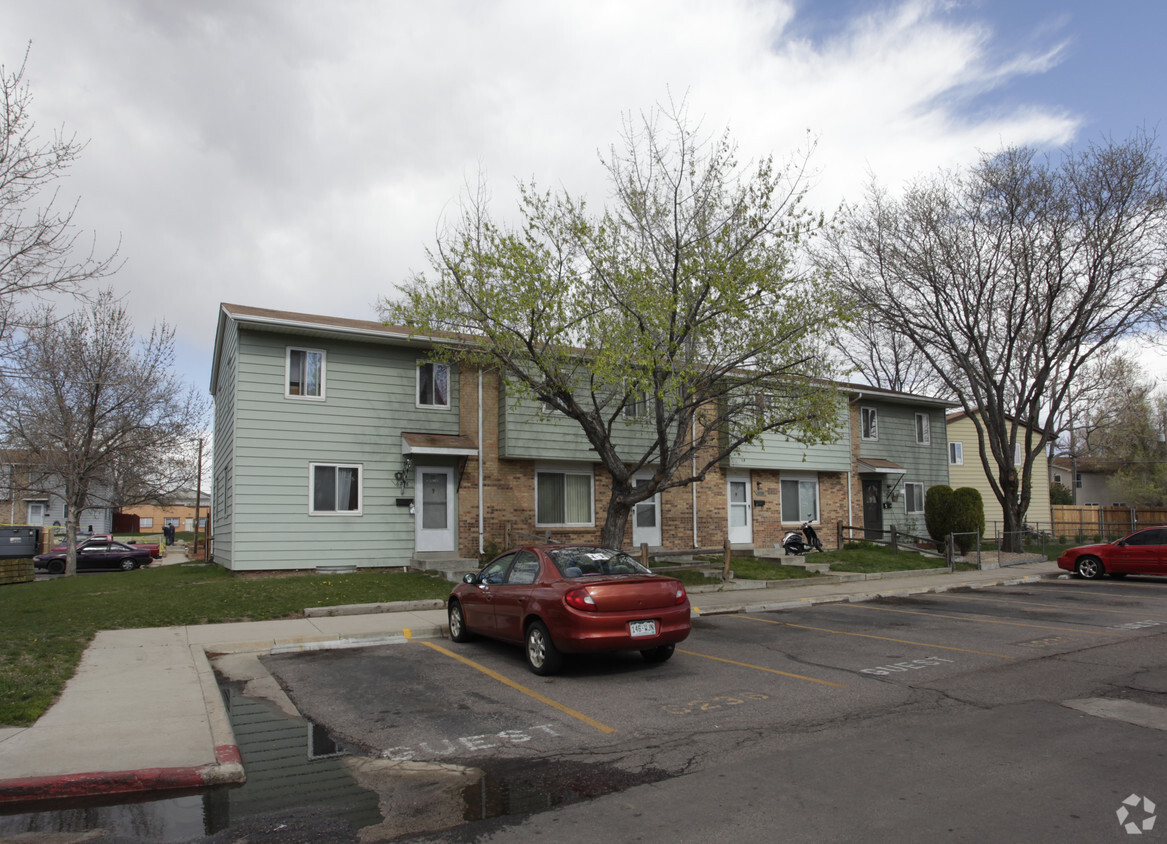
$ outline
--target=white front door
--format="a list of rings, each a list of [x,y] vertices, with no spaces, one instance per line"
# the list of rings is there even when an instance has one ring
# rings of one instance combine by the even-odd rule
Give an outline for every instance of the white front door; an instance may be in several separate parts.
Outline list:
[[[731,543],[752,544],[752,522],[750,494],[750,480],[748,475],[729,475],[728,480],[727,492],[728,506],[728,538]]]
[[[454,486],[454,469],[446,467],[426,467],[418,466],[415,471],[415,547],[417,551],[453,551],[456,547],[456,516]]]
[[[635,548],[639,548],[641,544],[646,543],[651,547],[660,547],[662,543],[660,501],[660,495],[658,493],[648,499],[634,506],[632,540]],[[639,487],[648,482],[650,476],[643,476],[632,479],[634,486]]]
[[[32,525],[43,525],[45,520],[46,506],[44,503],[36,502],[31,502],[28,506],[28,522]]]

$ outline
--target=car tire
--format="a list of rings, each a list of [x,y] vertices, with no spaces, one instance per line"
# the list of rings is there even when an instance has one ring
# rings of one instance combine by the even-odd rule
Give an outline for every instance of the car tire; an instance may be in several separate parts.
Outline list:
[[[557,673],[562,668],[562,656],[555,646],[547,628],[543,622],[536,620],[528,626],[525,637],[525,652],[528,665],[532,672],[540,676],[545,676]]]
[[[66,563],[62,560],[52,560],[47,565],[47,569],[50,574],[55,574],[57,575],[64,574],[66,569]]]
[[[132,558],[127,558],[119,561],[119,568],[123,571],[134,571],[138,566],[138,561]]]
[[[450,602],[448,609],[448,623],[451,641],[458,643],[464,643],[472,640],[474,636],[466,626],[463,609],[459,601],[455,600]]]
[[[660,646],[655,648],[643,650],[640,653],[645,660],[651,663],[662,663],[670,659],[673,655],[675,648],[675,644],[669,644]]]
[[[1078,576],[1084,579],[1091,580],[1100,578],[1105,572],[1105,568],[1102,562],[1099,558],[1092,556],[1084,556],[1078,560],[1075,570]]]

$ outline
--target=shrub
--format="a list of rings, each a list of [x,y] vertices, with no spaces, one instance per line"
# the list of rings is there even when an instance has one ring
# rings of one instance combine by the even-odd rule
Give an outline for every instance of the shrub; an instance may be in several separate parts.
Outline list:
[[[937,542],[938,547],[942,550],[945,546],[948,534],[952,533],[953,497],[953,491],[951,487],[946,485],[934,485],[927,490],[925,497],[925,526],[930,537]]]
[[[966,555],[974,544],[972,533],[979,537],[984,535],[985,521],[983,500],[980,492],[974,488],[962,487],[953,491],[951,500],[952,508],[951,532],[958,535],[955,540],[962,555]]]

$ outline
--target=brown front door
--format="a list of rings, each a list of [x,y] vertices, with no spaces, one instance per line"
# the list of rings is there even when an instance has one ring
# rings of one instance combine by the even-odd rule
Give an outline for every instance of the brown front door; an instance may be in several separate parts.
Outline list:
[[[883,513],[881,489],[882,485],[880,480],[866,480],[862,480],[863,497],[863,510],[865,534],[866,539],[881,539],[883,535]]]

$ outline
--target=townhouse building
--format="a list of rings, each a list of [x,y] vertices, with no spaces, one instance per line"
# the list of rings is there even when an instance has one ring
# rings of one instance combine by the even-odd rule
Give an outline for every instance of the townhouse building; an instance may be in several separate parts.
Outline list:
[[[430,557],[474,561],[482,549],[547,536],[559,542],[597,542],[610,494],[610,480],[576,423],[522,397],[497,372],[449,365],[434,358],[433,342],[381,323],[226,304],[220,308],[211,380],[215,411],[211,518],[215,561],[233,570],[307,569],[341,565],[364,567],[399,566]],[[835,543],[835,523],[862,524],[864,479],[879,480],[881,522],[907,518],[931,483],[945,482],[943,404],[930,399],[840,385],[838,440],[811,446],[774,433],[740,448],[698,484],[667,490],[638,505],[629,520],[624,545],[676,550],[719,547],[727,538],[737,548],[775,547],[785,533],[807,519],[819,526],[828,548]],[[625,424],[614,433],[618,453],[639,454],[649,433],[632,406]],[[859,444],[853,438],[861,406],[875,409],[882,436]],[[928,416],[928,441],[907,447],[914,434],[896,429],[916,424],[916,412]]]

